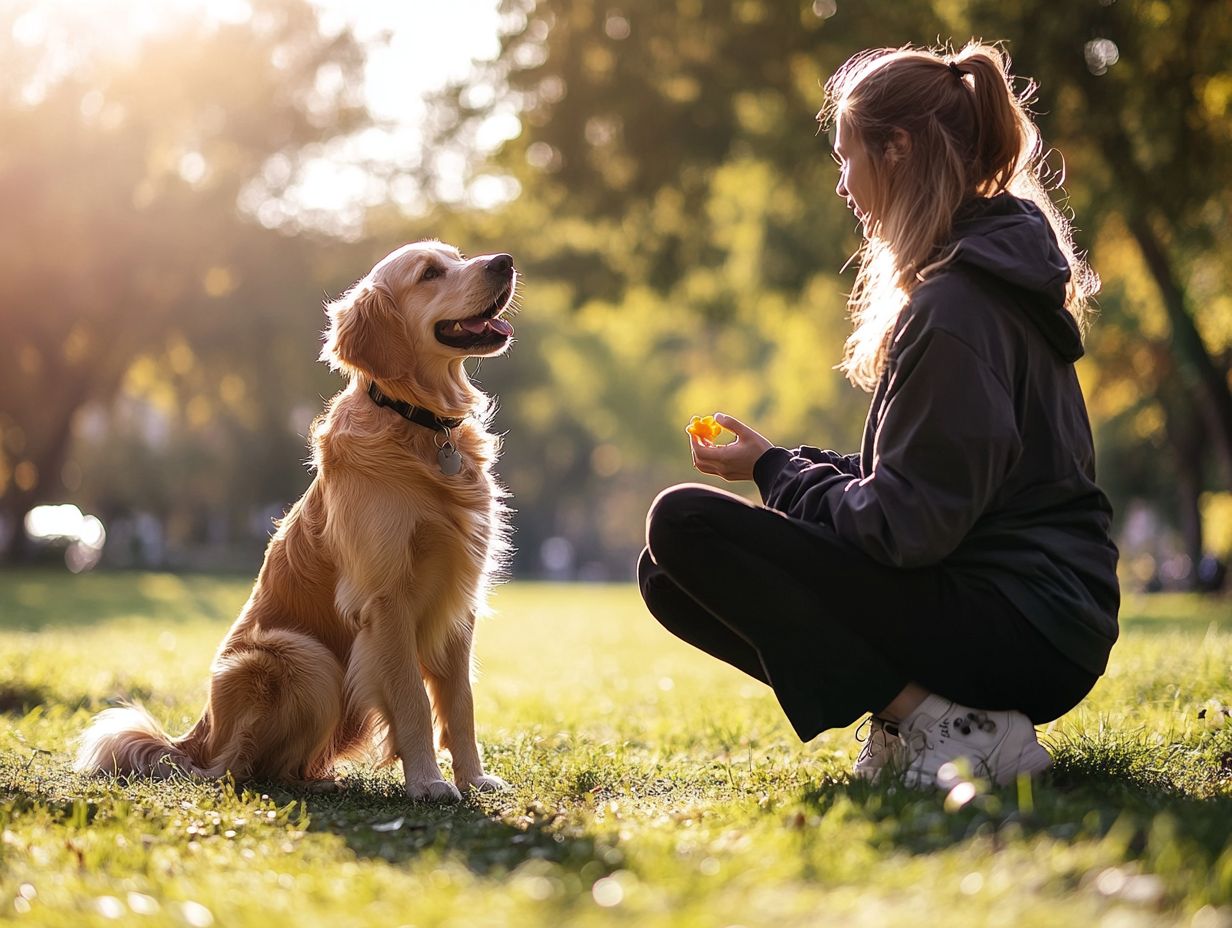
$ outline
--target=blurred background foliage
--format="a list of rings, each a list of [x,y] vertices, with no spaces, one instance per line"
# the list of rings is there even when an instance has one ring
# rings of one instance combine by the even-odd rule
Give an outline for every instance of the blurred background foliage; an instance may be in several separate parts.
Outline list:
[[[0,8],[0,303],[0,530],[8,560],[30,556],[21,518],[35,504],[71,501],[101,518],[110,533],[105,562],[254,568],[271,522],[307,485],[305,428],[338,383],[316,360],[323,298],[335,295],[396,244],[436,236],[471,252],[511,251],[525,277],[514,350],[475,369],[476,379],[500,400],[497,428],[508,433],[499,472],[514,494],[518,575],[630,577],[647,505],[664,485],[694,478],[682,429],[690,415],[723,410],[749,421],[777,442],[856,449],[868,399],[834,371],[848,327],[844,302],[858,230],[833,190],[837,174],[814,120],[825,76],[857,49],[979,37],[1004,41],[1018,74],[1039,80],[1037,115],[1079,234],[1105,284],[1081,372],[1096,433],[1101,480],[1114,498],[1128,582],[1142,586],[1217,585],[1216,562],[1232,552],[1232,242],[1232,19],[1223,0],[998,0],[812,0],[501,0],[499,54],[434,96],[421,158],[371,164],[373,182],[422,192],[413,205],[391,195],[357,227],[299,213],[286,195],[325,142],[358,134],[374,122],[357,88],[368,48],[346,29],[326,28],[306,0],[259,0],[238,20],[182,18],[120,49],[82,22],[62,24],[68,42],[22,40],[28,1]],[[491,127],[517,121],[493,146]]]

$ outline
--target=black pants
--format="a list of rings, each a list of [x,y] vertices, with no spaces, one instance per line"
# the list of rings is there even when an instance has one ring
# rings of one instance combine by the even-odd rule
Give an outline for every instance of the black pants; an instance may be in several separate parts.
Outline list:
[[[800,739],[807,741],[823,730],[848,725],[865,713],[882,710],[909,682],[973,708],[1019,710],[1038,723],[1052,720],[1078,704],[1098,678],[1074,664],[1045,639],[994,587],[940,565],[906,570],[885,566],[860,553],[824,527],[801,522],[719,490],[690,484],[671,488],[658,496],[647,518],[647,546],[638,565],[640,591],[651,613],[674,635],[771,686]]]

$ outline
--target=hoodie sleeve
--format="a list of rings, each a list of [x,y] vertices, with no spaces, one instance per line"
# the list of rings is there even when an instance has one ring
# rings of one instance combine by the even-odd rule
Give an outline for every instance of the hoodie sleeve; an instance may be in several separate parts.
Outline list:
[[[891,363],[890,380],[879,415],[868,474],[861,479],[841,470],[834,462],[815,462],[781,448],[770,448],[757,462],[753,475],[767,505],[795,518],[827,525],[839,535],[880,562],[905,568],[937,563],[955,549],[985,509],[1021,451],[1012,398],[995,370],[962,340],[944,329],[926,327],[912,340],[901,339]]]
[[[811,446],[804,445],[789,452],[792,458],[803,459],[806,463],[831,465],[844,474],[858,478],[862,476],[861,463],[861,457],[860,453],[850,454],[844,454],[830,450],[825,450]]]

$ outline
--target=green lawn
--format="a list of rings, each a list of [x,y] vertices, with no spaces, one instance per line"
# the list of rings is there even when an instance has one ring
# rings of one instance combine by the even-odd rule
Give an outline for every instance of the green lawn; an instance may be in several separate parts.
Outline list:
[[[478,723],[489,767],[515,788],[450,810],[413,804],[402,798],[395,770],[352,769],[345,792],[326,797],[299,795],[268,784],[114,783],[69,773],[70,741],[108,700],[134,694],[176,733],[187,727],[200,709],[211,651],[248,592],[248,580],[142,574],[0,573],[0,920],[32,925],[351,926],[589,926],[993,925],[1232,926],[1232,724],[1215,731],[1198,714],[1210,699],[1232,704],[1232,601],[1163,596],[1128,600],[1113,663],[1087,703],[1047,729],[1057,768],[1031,789],[986,789],[964,804],[935,795],[847,782],[857,745],[850,729],[798,744],[767,689],[675,642],[645,614],[632,587],[511,584],[495,596],[496,615],[479,630]]]

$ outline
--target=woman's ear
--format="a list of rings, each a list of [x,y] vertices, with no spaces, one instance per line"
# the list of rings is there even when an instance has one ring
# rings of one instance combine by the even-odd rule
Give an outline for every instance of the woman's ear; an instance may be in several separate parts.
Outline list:
[[[399,349],[405,344],[405,331],[392,296],[381,284],[361,283],[339,299],[327,305],[326,310],[329,321],[320,358],[329,363],[332,368],[349,374],[362,373],[378,379],[395,379],[400,373]]]
[[[894,165],[906,159],[911,152],[912,142],[910,134],[902,128],[895,128],[890,134],[883,146],[883,156],[887,164]]]

